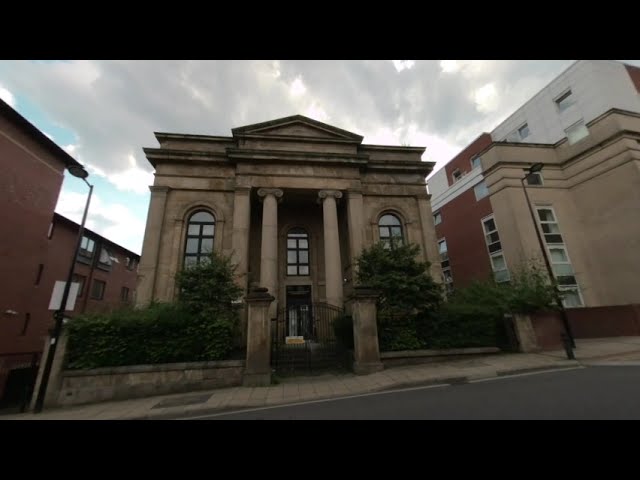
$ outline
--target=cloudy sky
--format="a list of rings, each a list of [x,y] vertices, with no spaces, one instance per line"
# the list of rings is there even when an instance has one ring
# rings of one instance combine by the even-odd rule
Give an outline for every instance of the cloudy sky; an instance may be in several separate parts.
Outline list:
[[[394,60],[377,61],[0,61],[0,96],[80,162],[88,166],[95,187],[87,227],[140,254],[149,200],[148,186],[153,183],[153,170],[144,157],[142,147],[157,147],[153,131],[229,136],[231,128],[296,114],[302,114],[364,136],[364,143],[428,147],[423,160],[437,162],[437,170],[482,132],[493,128],[571,64],[571,60],[535,61]],[[88,190],[82,180],[66,175],[56,211],[79,223]],[[640,61],[626,61],[638,65]]]

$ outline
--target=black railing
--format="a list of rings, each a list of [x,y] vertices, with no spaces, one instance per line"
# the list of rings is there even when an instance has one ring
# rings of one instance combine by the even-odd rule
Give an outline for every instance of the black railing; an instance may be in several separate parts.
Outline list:
[[[293,305],[280,309],[277,318],[272,320],[272,364],[278,372],[286,373],[332,369],[337,366],[342,366],[342,350],[336,339],[334,328],[334,322],[344,314],[343,309],[324,303],[310,303],[312,304]]]
[[[16,353],[6,353],[0,354],[0,411],[5,410],[12,411],[17,409],[22,413],[28,408],[34,389],[42,352],[18,352]]]

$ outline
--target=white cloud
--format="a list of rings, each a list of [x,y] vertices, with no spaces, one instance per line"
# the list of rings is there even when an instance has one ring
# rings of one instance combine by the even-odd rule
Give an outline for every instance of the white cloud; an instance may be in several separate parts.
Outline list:
[[[50,139],[50,140],[55,141],[53,136],[46,132],[42,131],[43,134]]]
[[[294,97],[298,97],[303,95],[307,90],[307,89],[303,82],[301,77],[297,76],[291,84],[290,89],[290,94]]]
[[[1,99],[8,104],[13,108],[15,108],[15,104],[16,104],[14,95],[7,89],[5,88],[0,84],[0,99]]]
[[[413,60],[392,60],[393,63],[397,71],[400,72],[405,69],[410,69],[415,65],[415,61]]]
[[[70,155],[73,155],[74,153],[77,149],[77,145],[71,144],[61,147]]]
[[[141,252],[142,238],[145,227],[145,220],[136,216],[126,205],[105,201],[98,195],[94,193],[91,199],[86,223],[86,227],[105,237],[111,241],[137,253]],[[56,209],[56,212],[80,224],[87,199],[87,194],[72,192],[63,190],[60,195]]]
[[[305,117],[306,116],[325,123],[329,121],[329,116],[325,110],[321,106],[316,103],[318,102],[313,102],[304,112]]]
[[[489,83],[474,91],[473,95],[477,110],[483,113],[489,113],[493,112],[497,109],[499,101],[496,88],[494,83]]]
[[[440,65],[442,72],[447,73],[453,73],[457,72],[460,68],[461,66],[458,60],[441,60]]]
[[[107,175],[108,180],[116,186],[119,190],[126,191],[130,191],[141,194],[146,194],[149,190],[149,186],[153,184],[155,175],[138,167],[135,159],[133,155],[129,155],[130,167],[123,171]]]

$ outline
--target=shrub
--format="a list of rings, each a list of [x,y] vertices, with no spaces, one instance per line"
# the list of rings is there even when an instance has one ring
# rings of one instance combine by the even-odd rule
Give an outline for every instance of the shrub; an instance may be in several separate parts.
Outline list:
[[[233,281],[233,269],[229,259],[213,253],[208,261],[186,269],[177,275],[177,285],[180,292],[178,302],[173,304],[154,304],[142,309],[125,309],[107,313],[82,315],[69,323],[69,343],[66,367],[80,369],[129,365],[218,360],[227,358],[233,349],[238,323],[238,310],[235,301],[242,291]]]

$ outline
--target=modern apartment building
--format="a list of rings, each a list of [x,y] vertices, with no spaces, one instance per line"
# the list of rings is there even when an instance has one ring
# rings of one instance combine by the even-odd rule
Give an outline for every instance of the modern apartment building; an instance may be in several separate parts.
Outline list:
[[[640,68],[613,61],[577,61],[492,131],[481,135],[428,180],[444,280],[450,290],[493,275],[497,282],[507,281],[520,265],[542,255],[523,188],[527,189],[535,215],[536,226],[542,234],[546,252],[559,284],[565,292],[565,306],[570,307],[627,305],[640,303],[640,290],[636,287],[640,270],[640,257],[637,253],[640,242]],[[524,180],[527,168],[536,163],[542,163],[542,171]]]

